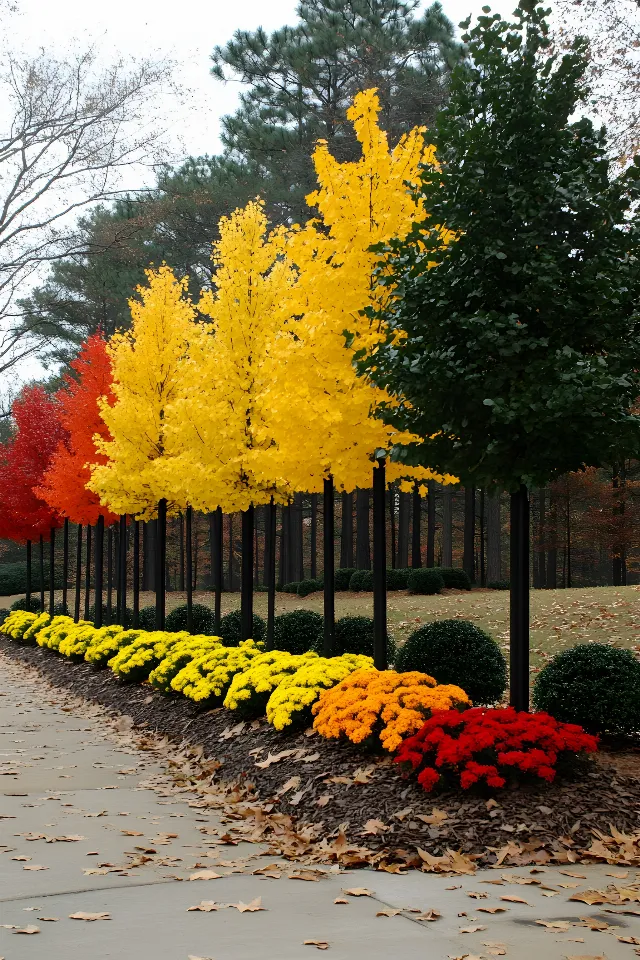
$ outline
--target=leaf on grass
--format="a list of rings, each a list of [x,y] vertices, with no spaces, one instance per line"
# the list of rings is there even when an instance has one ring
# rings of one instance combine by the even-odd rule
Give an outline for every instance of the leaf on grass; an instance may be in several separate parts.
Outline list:
[[[313,940],[305,940],[302,945],[307,945],[314,946],[320,950],[327,950],[329,947],[329,943],[325,941]]]
[[[217,904],[213,901],[206,901],[202,900],[199,904],[192,906],[188,908],[187,912],[192,912],[196,911],[203,912],[210,912],[217,911],[221,905]]]
[[[222,878],[225,875],[221,875],[212,870],[204,870],[199,872],[191,874],[188,878],[189,881],[204,880],[210,880]]]
[[[343,888],[342,892],[348,896],[360,897],[362,896],[369,897],[373,896],[373,892],[366,888],[362,887],[356,887],[358,888],[345,889]]]
[[[261,906],[262,901],[260,896],[247,904],[241,901],[237,903],[228,904],[228,906],[237,909],[240,913],[262,911],[267,909]]]
[[[70,915],[69,918],[91,922],[102,920],[110,920],[111,918],[110,913],[90,913],[80,911]]]

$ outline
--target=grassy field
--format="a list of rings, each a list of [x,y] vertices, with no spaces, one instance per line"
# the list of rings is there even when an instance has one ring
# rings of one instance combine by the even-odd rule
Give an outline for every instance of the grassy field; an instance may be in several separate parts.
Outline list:
[[[531,664],[534,671],[550,656],[569,646],[592,640],[640,650],[640,586],[531,591]],[[440,595],[429,597],[412,596],[404,592],[393,592],[388,595],[389,630],[400,643],[420,624],[439,619],[454,618],[471,620],[492,634],[505,649],[508,645],[509,633],[508,592],[476,589],[470,592],[449,590]],[[372,616],[372,593],[338,593],[336,597],[336,617],[349,614]],[[305,608],[322,612],[322,593],[313,594],[303,599],[293,595],[277,593],[276,613]],[[240,595],[236,593],[222,595],[222,613],[239,607]],[[257,593],[254,600],[256,613],[266,617],[267,594]],[[167,611],[185,602],[185,594],[170,592],[167,596]],[[197,593],[193,600],[211,606],[214,600],[210,593]],[[141,595],[141,606],[154,603],[153,593]],[[0,597],[0,607],[8,607],[15,597]]]

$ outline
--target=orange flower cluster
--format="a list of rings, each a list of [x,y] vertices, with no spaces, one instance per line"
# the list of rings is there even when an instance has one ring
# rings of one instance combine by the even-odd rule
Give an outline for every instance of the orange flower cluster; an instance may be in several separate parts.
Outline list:
[[[433,677],[419,672],[400,673],[393,671],[360,670],[351,674],[338,685],[323,692],[313,709],[315,717],[314,728],[327,739],[345,737],[357,744],[375,736],[389,753],[395,751],[405,737],[417,732],[428,718],[436,711],[459,709],[470,706],[470,700],[461,688],[453,685],[438,685]]]

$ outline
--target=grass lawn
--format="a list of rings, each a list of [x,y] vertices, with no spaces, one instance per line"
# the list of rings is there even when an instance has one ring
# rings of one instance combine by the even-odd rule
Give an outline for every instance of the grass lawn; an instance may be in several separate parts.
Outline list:
[[[591,640],[640,650],[640,586],[623,587],[599,587],[558,590],[535,590],[531,592],[531,666],[534,671],[550,656],[567,647]],[[389,592],[388,597],[389,630],[401,643],[419,625],[436,619],[457,618],[471,620],[492,634],[504,648],[508,649],[509,629],[509,592],[476,589],[470,592],[450,590],[441,595],[426,597],[409,595],[405,592]],[[336,594],[336,618],[347,614],[372,616],[372,593],[346,593]],[[322,593],[316,593],[302,599],[294,595],[277,593],[276,613],[305,608],[322,612]],[[240,606],[240,594],[223,594],[222,603],[223,613]],[[266,618],[267,597],[265,593],[255,593],[254,611]],[[167,611],[185,602],[185,594],[175,592],[167,594]],[[214,600],[210,593],[196,593],[194,602],[212,605]],[[141,594],[141,606],[155,603],[153,593]],[[0,597],[0,608],[9,606],[15,597]],[[74,594],[71,590],[69,599],[73,602]]]

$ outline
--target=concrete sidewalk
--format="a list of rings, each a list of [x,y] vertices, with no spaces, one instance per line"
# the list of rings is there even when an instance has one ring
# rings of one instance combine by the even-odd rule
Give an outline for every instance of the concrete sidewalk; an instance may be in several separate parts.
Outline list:
[[[220,845],[215,840],[228,829],[213,812],[189,806],[190,794],[170,791],[171,775],[161,764],[112,735],[97,709],[70,707],[68,698],[8,659],[0,659],[0,959],[11,960],[186,960],[190,957],[217,960],[305,960],[325,945],[332,960],[399,958],[405,960],[439,960],[503,956],[517,960],[576,958],[633,958],[640,947],[640,903],[631,901],[624,915],[568,899],[578,891],[636,882],[637,870],[603,866],[531,871],[527,868],[482,871],[471,877],[441,877],[413,872],[402,876],[370,871],[330,872],[317,883],[287,878],[297,865],[282,861],[277,879],[253,874],[272,861],[257,844]],[[109,919],[70,919],[74,914],[107,915]],[[220,878],[188,880],[209,870]],[[537,885],[517,883],[512,878],[540,881]],[[371,895],[343,893],[362,888]],[[207,910],[188,909],[209,901]],[[17,933],[34,926],[38,933]],[[618,938],[636,938],[637,946]]]

